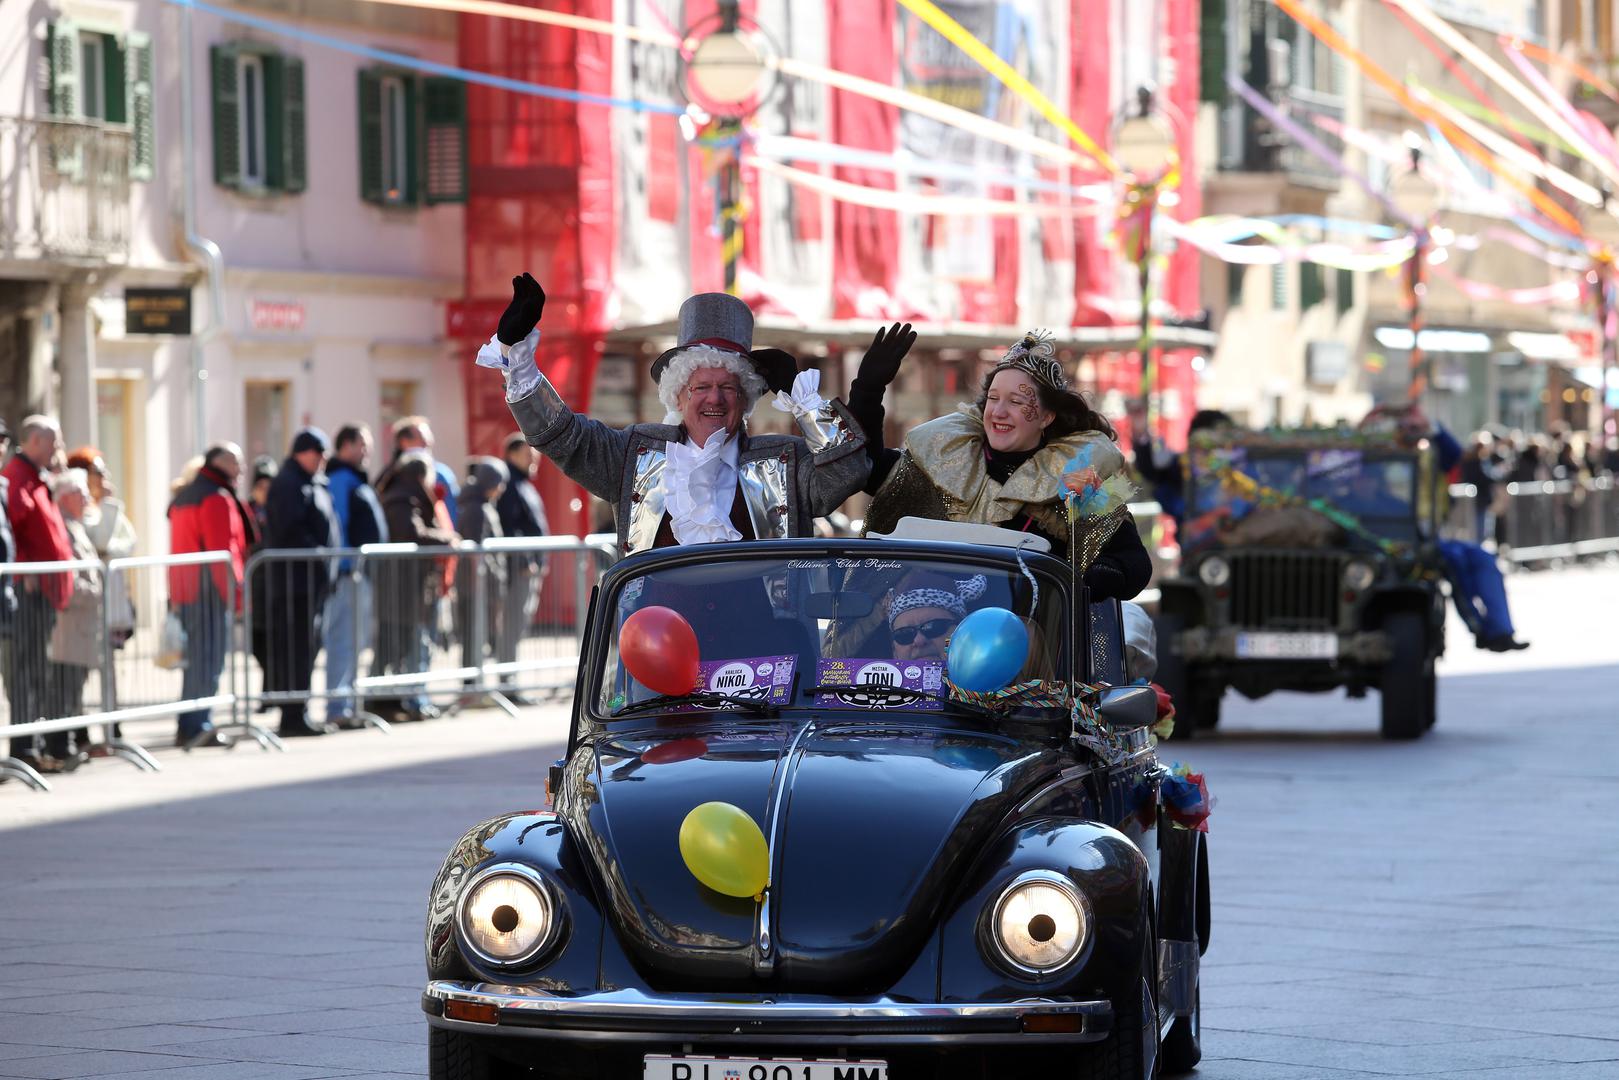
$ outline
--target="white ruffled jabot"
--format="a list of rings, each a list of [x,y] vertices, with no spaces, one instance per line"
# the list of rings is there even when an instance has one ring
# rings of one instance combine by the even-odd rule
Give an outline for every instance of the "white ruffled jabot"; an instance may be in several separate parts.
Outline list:
[[[731,523],[730,513],[736,494],[739,452],[739,440],[723,431],[716,431],[702,448],[695,447],[689,440],[667,443],[666,504],[674,537],[679,544],[719,542],[740,540],[742,535]]]

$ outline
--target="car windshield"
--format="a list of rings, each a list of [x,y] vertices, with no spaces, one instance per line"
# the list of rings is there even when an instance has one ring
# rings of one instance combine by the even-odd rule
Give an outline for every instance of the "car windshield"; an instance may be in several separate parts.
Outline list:
[[[1218,545],[1222,532],[1255,512],[1279,506],[1304,505],[1318,501],[1333,509],[1337,523],[1353,522],[1345,541],[1352,546],[1377,538],[1405,542],[1417,540],[1417,476],[1415,455],[1347,448],[1269,450],[1252,447],[1200,448],[1192,452],[1192,486],[1182,544],[1189,550]],[[1252,482],[1232,483],[1235,475]]]
[[[791,556],[714,558],[649,568],[644,574],[624,579],[600,601],[612,621],[607,646],[594,665],[592,696],[598,718],[726,710],[739,717],[805,709],[910,712],[973,711],[953,700],[950,647],[962,618],[988,608],[1000,609],[974,622],[996,624],[1001,634],[962,638],[957,664],[966,665],[966,646],[972,643],[976,669],[960,680],[988,690],[982,667],[992,660],[1006,676],[1005,686],[1024,689],[1010,714],[1046,715],[1057,705],[1040,705],[1040,689],[1055,692],[1068,673],[1065,623],[1066,595],[1059,577],[1038,558],[981,561],[906,553],[873,558],[807,554],[799,547]],[[684,623],[696,642],[696,677],[692,678],[690,650],[668,644],[685,636]]]

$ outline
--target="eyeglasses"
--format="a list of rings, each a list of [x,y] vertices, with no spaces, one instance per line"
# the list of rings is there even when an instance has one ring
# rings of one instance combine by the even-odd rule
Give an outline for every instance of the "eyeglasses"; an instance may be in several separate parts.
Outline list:
[[[914,642],[919,632],[929,640],[937,639],[949,633],[957,624],[956,619],[940,618],[927,621],[914,626],[892,629],[891,636],[895,645],[908,646]]]

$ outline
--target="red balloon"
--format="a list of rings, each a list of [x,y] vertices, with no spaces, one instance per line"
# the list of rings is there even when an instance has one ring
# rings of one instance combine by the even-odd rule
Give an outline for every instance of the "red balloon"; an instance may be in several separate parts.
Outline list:
[[[677,612],[667,607],[652,606],[636,611],[625,620],[620,629],[619,649],[623,664],[633,678],[660,694],[686,694],[696,689],[699,670],[699,654],[695,632],[687,620]]]
[[[705,740],[698,738],[682,738],[664,742],[650,747],[641,754],[641,760],[646,764],[652,765],[671,764],[703,757],[709,750]]]

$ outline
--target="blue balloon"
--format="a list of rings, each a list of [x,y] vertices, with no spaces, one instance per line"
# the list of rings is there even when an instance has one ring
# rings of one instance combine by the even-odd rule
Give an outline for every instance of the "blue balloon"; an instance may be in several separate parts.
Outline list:
[[[960,688],[975,692],[988,692],[1001,689],[1010,683],[1024,667],[1029,647],[1028,631],[1022,621],[1010,611],[1003,608],[984,608],[970,614],[957,626],[951,637],[948,651],[947,668],[950,679]]]

